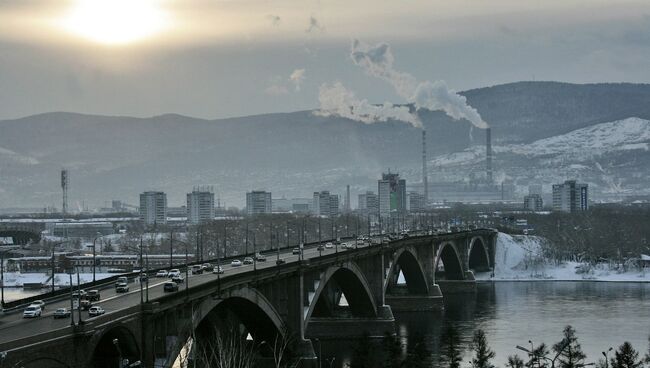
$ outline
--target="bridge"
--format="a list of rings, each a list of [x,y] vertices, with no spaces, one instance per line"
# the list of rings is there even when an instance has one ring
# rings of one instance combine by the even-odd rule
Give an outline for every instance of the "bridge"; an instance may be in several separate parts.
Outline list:
[[[41,237],[41,233],[45,228],[45,223],[34,223],[12,222],[0,222],[0,238],[9,237],[13,239],[13,245],[24,245],[31,242],[36,243],[40,241]]]
[[[393,311],[425,311],[440,307],[444,293],[472,291],[475,286],[473,270],[488,270],[493,266],[497,232],[489,228],[445,234],[416,236],[388,242],[374,238],[350,249],[305,247],[301,254],[293,254],[292,249],[283,249],[269,256],[269,261],[236,267],[224,264],[225,274],[206,274],[189,277],[177,292],[163,292],[164,279],[152,278],[148,284],[132,282],[132,291],[117,295],[112,287],[102,290],[101,303],[107,314],[92,318],[83,315],[84,322],[71,325],[70,319],[52,319],[52,309],[70,305],[70,299],[48,304],[46,313],[40,318],[23,320],[19,312],[0,317],[0,366],[33,368],[82,367],[122,367],[120,361],[141,362],[141,366],[168,368],[189,345],[194,352],[205,351],[218,335],[228,331],[247,344],[255,344],[258,361],[273,360],[279,346],[286,347],[283,354],[299,361],[301,367],[314,367],[317,360],[311,340],[355,337],[365,333],[378,337],[395,332]],[[193,358],[199,360],[206,356],[197,353]],[[275,257],[286,262],[276,265]]]

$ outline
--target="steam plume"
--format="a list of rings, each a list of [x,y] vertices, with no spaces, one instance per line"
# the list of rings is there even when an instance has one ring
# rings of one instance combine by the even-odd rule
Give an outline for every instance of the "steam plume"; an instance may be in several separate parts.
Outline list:
[[[334,115],[370,124],[378,121],[397,120],[403,121],[409,123],[417,128],[422,128],[422,124],[416,115],[412,114],[407,106],[395,106],[388,102],[381,105],[376,105],[370,104],[367,100],[357,98],[353,92],[344,87],[339,81],[331,85],[327,84],[320,85],[319,94],[320,109],[314,113],[320,116],[329,116]]]
[[[384,80],[391,84],[399,95],[410,103],[414,104],[417,109],[425,108],[431,110],[443,110],[447,115],[456,120],[465,118],[478,128],[484,129],[489,126],[481,117],[477,110],[468,105],[465,97],[448,88],[444,81],[429,82],[431,81],[418,82],[416,78],[408,73],[395,70],[393,66],[394,58],[389,45],[383,42],[372,47],[354,39],[351,49],[351,57],[354,63],[363,68],[367,74]]]

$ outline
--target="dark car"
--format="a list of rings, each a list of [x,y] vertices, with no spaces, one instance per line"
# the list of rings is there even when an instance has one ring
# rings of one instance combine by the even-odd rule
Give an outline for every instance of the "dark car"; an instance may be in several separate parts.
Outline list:
[[[86,299],[82,299],[80,303],[80,306],[82,310],[89,310],[92,306],[92,302]]]
[[[165,282],[164,285],[164,292],[174,292],[178,291],[179,288],[177,283],[173,282]]]
[[[300,248],[293,248],[292,250],[292,254],[295,255],[300,254]]]
[[[283,259],[277,259],[276,261],[276,265],[279,265],[284,264],[287,262]]]
[[[99,301],[100,299],[100,292],[97,290],[89,290],[86,295],[86,298],[90,301]]]

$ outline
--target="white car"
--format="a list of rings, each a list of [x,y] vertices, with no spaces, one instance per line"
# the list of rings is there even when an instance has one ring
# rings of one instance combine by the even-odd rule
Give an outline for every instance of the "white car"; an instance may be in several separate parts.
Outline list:
[[[53,318],[56,319],[61,318],[65,318],[70,317],[71,313],[71,312],[69,309],[65,308],[57,308],[57,309],[53,314]]]
[[[31,305],[37,305],[39,306],[41,310],[45,310],[45,302],[42,300],[36,300],[32,302]]]
[[[156,273],[156,277],[166,277],[168,276],[168,272],[165,270],[161,270]]]
[[[231,266],[234,267],[238,267],[242,265],[242,262],[240,260],[234,259],[236,260],[231,261]]]
[[[168,277],[171,278],[175,276],[180,276],[181,274],[180,270],[178,269],[171,269],[168,274]]]
[[[325,248],[329,249],[333,248],[333,244],[332,242],[328,242],[325,244]]]
[[[23,318],[31,318],[40,317],[42,313],[42,308],[38,305],[34,305],[34,304],[29,306],[25,309],[23,314]]]
[[[92,306],[88,311],[89,316],[91,316],[92,317],[101,315],[105,313],[105,310],[100,306]]]
[[[213,274],[222,274],[224,273],[224,269],[220,266],[215,266],[212,271]]]

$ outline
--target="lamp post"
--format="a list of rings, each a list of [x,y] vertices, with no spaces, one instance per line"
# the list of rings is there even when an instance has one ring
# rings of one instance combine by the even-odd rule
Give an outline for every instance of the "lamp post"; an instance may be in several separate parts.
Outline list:
[[[4,251],[0,249],[0,310],[3,310],[4,308],[5,301],[4,296]]]
[[[97,239],[102,237],[103,235],[97,231],[96,236],[93,240],[93,247],[92,245],[93,251],[93,263],[92,267],[93,273],[93,284],[96,280],[96,241]]]
[[[609,362],[608,353],[613,350],[613,348],[611,347],[607,350],[602,352],[602,354],[605,358],[605,368],[609,368],[608,367]]]
[[[116,338],[112,340],[112,342],[116,348],[118,352],[118,368],[123,368],[122,353],[122,352],[119,345],[119,340]]]

